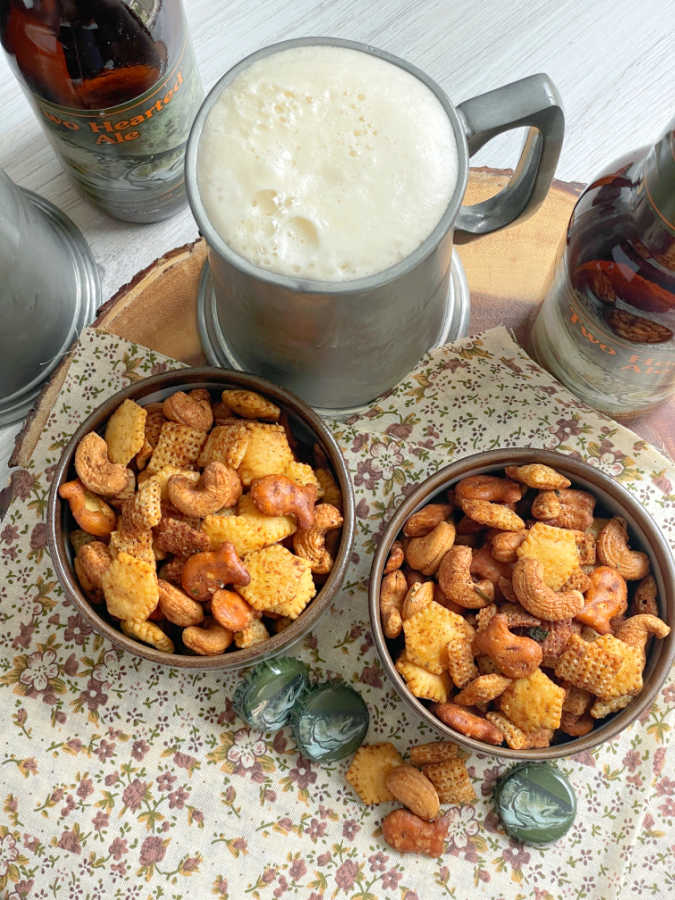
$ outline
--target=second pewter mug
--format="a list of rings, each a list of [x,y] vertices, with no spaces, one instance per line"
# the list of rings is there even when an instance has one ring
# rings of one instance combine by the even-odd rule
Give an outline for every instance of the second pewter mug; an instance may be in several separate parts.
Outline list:
[[[207,245],[219,330],[225,338],[228,359],[234,366],[260,375],[300,395],[306,402],[330,412],[363,405],[394,386],[433,344],[442,328],[451,268],[453,237],[456,229],[465,240],[494,231],[534,212],[548,193],[562,145],[564,120],[559,93],[546,74],[536,74],[470,99],[454,107],[443,90],[424,72],[391,54],[357,42],[323,37],[308,37],[274,44],[251,54],[228,71],[211,90],[195,118],[186,153],[186,185],[192,211]],[[278,274],[253,264],[229,247],[211,224],[200,196],[197,177],[198,147],[205,121],[223,89],[245,68],[261,58],[296,46],[327,45],[344,47],[374,55],[411,73],[433,92],[445,110],[455,137],[458,160],[457,182],[449,202],[437,225],[415,250],[398,263],[375,274],[347,281],[333,282]],[[505,189],[482,203],[461,207],[469,175],[469,157],[498,133],[525,126],[530,129],[518,164]]]

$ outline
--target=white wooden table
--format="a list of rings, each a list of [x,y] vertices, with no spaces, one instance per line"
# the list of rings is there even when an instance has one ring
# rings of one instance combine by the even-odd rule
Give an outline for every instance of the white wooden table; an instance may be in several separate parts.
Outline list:
[[[562,95],[566,114],[566,136],[556,176],[564,180],[586,182],[599,168],[623,152],[654,141],[673,114],[672,100],[675,95],[675,57],[673,53],[675,0],[412,0],[335,0],[320,2],[313,0],[186,0],[185,5],[205,89],[242,57],[264,45],[289,38],[308,35],[333,35],[373,44],[405,58],[430,73],[455,103],[540,70],[550,74]],[[86,235],[101,271],[104,300],[163,252],[194,239],[198,231],[188,209],[163,224],[137,227],[112,220],[84,201],[67,179],[4,58],[0,52],[0,107],[3,123],[0,139],[0,167],[19,184],[38,192],[65,210]],[[508,167],[516,162],[521,141],[515,134],[497,138],[472,159],[472,164]],[[15,428],[0,431],[0,487],[4,486]]]

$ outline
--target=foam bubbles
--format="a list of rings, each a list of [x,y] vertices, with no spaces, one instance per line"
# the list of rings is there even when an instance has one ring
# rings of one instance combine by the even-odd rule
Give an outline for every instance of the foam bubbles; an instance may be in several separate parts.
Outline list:
[[[198,178],[201,197],[214,227],[235,250],[253,262],[277,272],[325,280],[348,280],[379,272],[410,254],[435,227],[448,203],[456,182],[457,158],[451,126],[437,98],[421,81],[398,67],[362,52],[336,46],[296,47],[262,58],[240,73],[217,100],[206,121],[199,147]]]

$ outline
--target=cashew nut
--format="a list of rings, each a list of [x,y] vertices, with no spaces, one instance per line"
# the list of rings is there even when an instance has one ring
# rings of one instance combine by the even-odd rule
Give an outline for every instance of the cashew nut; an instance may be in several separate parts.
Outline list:
[[[184,645],[198,655],[216,655],[224,652],[232,642],[233,638],[232,632],[224,628],[212,619],[205,619],[204,624],[185,627],[182,633],[182,638]]]
[[[526,529],[512,532],[500,532],[492,537],[490,546],[493,558],[499,562],[506,563],[517,562],[517,549],[527,537],[528,533]]]
[[[333,566],[333,557],[325,546],[326,532],[340,527],[343,523],[343,518],[339,510],[330,504],[322,503],[314,507],[314,524],[307,530],[299,528],[292,537],[293,548],[297,556],[307,559],[310,563],[311,571],[315,574],[328,574]]]
[[[466,500],[481,500],[505,503],[517,503],[521,498],[524,491],[522,486],[508,479],[485,474],[481,475],[470,476],[459,481],[455,487],[455,496],[457,501]]]
[[[611,632],[610,620],[614,617],[622,614],[627,609],[627,587],[625,579],[621,576],[617,570],[607,566],[598,566],[589,574],[590,587],[585,594],[585,604],[582,610],[575,616],[576,620],[591,627],[600,634],[607,634]]]
[[[484,544],[480,549],[473,550],[471,559],[470,572],[471,575],[486,579],[496,585],[501,577],[510,579],[511,575],[511,566],[497,561],[492,555],[488,546]]]
[[[58,490],[59,497],[68,501],[72,515],[83,530],[97,537],[108,537],[115,528],[117,519],[115,511],[99,497],[87,490],[79,479],[63,483]]]
[[[193,598],[204,603],[217,590],[231,584],[245,586],[250,582],[250,575],[239,558],[232,543],[226,541],[217,550],[197,553],[189,557],[184,564],[181,575],[181,583],[184,590]]]
[[[224,589],[218,589],[211,598],[211,613],[214,619],[223,627],[232,632],[240,632],[249,626],[255,617],[253,609],[238,593]]]
[[[538,643],[530,638],[517,636],[510,632],[506,616],[498,612],[492,617],[487,626],[476,633],[473,642],[473,654],[487,656],[494,662],[499,672],[509,678],[525,678],[532,674],[540,665],[543,657],[542,649]]]
[[[401,611],[401,617],[403,621],[407,620],[430,604],[434,598],[434,582],[430,581],[416,583],[409,588],[404,599]]]
[[[657,588],[655,579],[652,575],[648,575],[638,585],[633,598],[632,607],[634,614],[644,613],[658,616],[659,611],[657,599]]]
[[[550,621],[557,621],[572,618],[584,607],[584,597],[582,593],[576,590],[556,592],[546,585],[543,579],[543,566],[539,560],[531,558],[522,558],[515,564],[512,576],[512,585],[519,602],[527,611],[540,618]]]
[[[380,595],[380,612],[384,634],[388,638],[395,638],[399,636],[402,630],[402,622],[401,611],[404,598],[408,590],[407,580],[400,569],[386,575],[382,581]]]
[[[597,539],[597,555],[601,562],[618,570],[621,575],[627,580],[636,580],[644,578],[649,572],[649,559],[646,554],[640,551],[633,551],[629,548],[626,522],[623,518],[614,517],[605,525]]]
[[[103,598],[103,588],[101,579],[103,574],[111,564],[111,555],[107,545],[99,541],[92,541],[82,546],[75,557],[74,568],[82,589],[92,602],[101,602]]]
[[[409,566],[427,576],[434,574],[438,568],[445,553],[452,547],[455,537],[455,525],[451,522],[440,521],[427,535],[410,539],[405,550],[406,560]]]
[[[426,535],[430,532],[441,522],[446,520],[452,511],[452,504],[447,504],[431,503],[414,513],[406,522],[403,527],[403,532],[406,537],[421,537]]]
[[[202,606],[178,588],[166,581],[158,578],[159,599],[158,608],[167,620],[181,627],[186,627],[199,624],[204,620],[204,612]]]
[[[127,472],[124,466],[111,462],[108,456],[108,448],[104,439],[95,432],[90,432],[81,439],[76,449],[74,462],[77,475],[85,487],[92,492],[105,497],[112,497],[123,491],[127,485]]]
[[[172,475],[167,481],[167,491],[168,499],[175,508],[185,515],[200,518],[214,513],[223,508],[234,507],[243,492],[241,482],[235,470],[218,461],[212,461],[207,464],[197,482],[179,475]]]
[[[250,497],[260,512],[266,515],[281,516],[291,514],[295,515],[300,529],[307,530],[311,528],[314,522],[314,507],[317,495],[316,487],[312,485],[300,486],[283,475],[268,475],[252,480],[250,490]]]
[[[628,617],[619,627],[616,634],[618,639],[640,650],[644,653],[649,635],[653,635],[661,639],[666,637],[670,632],[670,627],[658,617],[648,614],[640,614]]]
[[[400,541],[395,541],[391,548],[389,556],[384,568],[384,574],[386,575],[400,568],[404,560],[404,554],[403,547]]]
[[[162,411],[166,419],[185,425],[200,431],[208,432],[213,424],[213,413],[209,396],[207,391],[205,397],[203,391],[199,390],[188,393],[179,391],[166,398],[162,405]]]
[[[465,708],[453,703],[439,703],[431,705],[430,709],[439,719],[452,728],[469,737],[495,745],[502,745],[504,738],[502,732],[485,718],[475,715]]]
[[[463,546],[453,546],[443,556],[438,572],[438,581],[443,594],[451,600],[466,609],[479,609],[490,604],[494,598],[494,584],[488,580],[474,582],[470,573],[472,554],[471,548]]]

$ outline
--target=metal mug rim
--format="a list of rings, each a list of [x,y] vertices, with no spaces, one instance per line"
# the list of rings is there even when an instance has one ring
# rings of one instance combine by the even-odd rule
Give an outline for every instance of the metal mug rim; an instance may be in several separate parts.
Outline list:
[[[616,737],[651,705],[667,676],[675,657],[675,621],[671,622],[671,633],[659,643],[662,647],[657,660],[651,667],[641,693],[627,706],[588,734],[547,748],[524,750],[514,750],[506,746],[496,746],[468,737],[446,725],[429,711],[424,704],[410,693],[397,672],[383,632],[379,611],[379,594],[383,571],[391,546],[407,518],[418,508],[461,477],[484,472],[511,463],[541,462],[558,468],[564,473],[596,485],[631,517],[630,525],[643,532],[645,545],[658,566],[663,588],[661,612],[664,618],[675,619],[675,567],[668,543],[655,520],[625,488],[605,473],[576,457],[550,450],[522,448],[500,448],[463,457],[439,469],[425,480],[399,505],[389,520],[376,549],[369,577],[368,599],[371,630],[379,657],[392,685],[405,704],[436,731],[471,751],[507,759],[538,761],[558,759],[591,749]]]
[[[233,266],[248,276],[299,293],[338,295],[350,295],[386,285],[397,280],[420,264],[438,245],[445,235],[452,229],[462,203],[468,180],[468,147],[465,133],[458,113],[447,95],[437,82],[422,70],[405,60],[369,44],[327,36],[308,36],[279,42],[260,48],[237,62],[219,78],[206,95],[193,122],[188,139],[185,157],[185,184],[190,208],[208,247],[222,256]],[[437,224],[422,242],[402,260],[374,274],[351,280],[335,281],[293,277],[257,266],[231,248],[212,225],[200,196],[197,173],[199,143],[206,119],[223,89],[243,70],[261,58],[296,47],[314,45],[343,47],[371,55],[397,66],[415,77],[434,93],[448,116],[456,141],[457,159],[457,180],[448,204]]]

